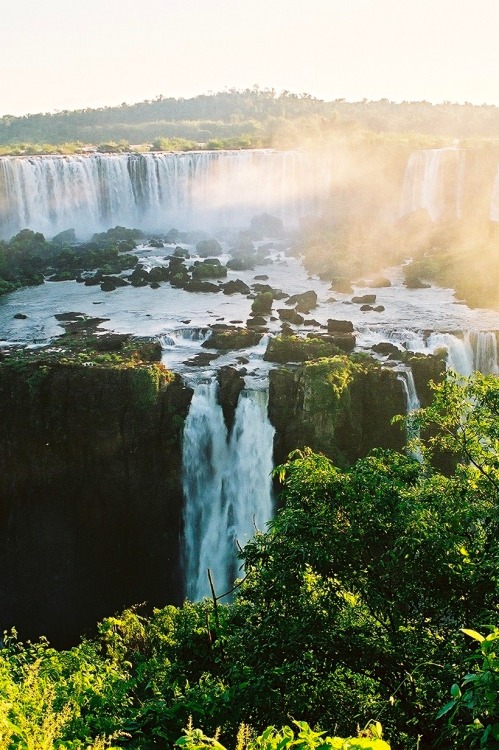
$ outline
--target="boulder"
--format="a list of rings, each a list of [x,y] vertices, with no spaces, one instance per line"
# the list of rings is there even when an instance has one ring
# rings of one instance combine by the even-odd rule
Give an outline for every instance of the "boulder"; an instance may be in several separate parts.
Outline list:
[[[206,258],[210,257],[215,257],[219,256],[223,254],[223,250],[219,242],[215,239],[205,239],[200,241],[196,244],[196,248],[197,254],[201,257]]]
[[[202,344],[203,348],[217,349],[225,351],[229,351],[251,347],[259,343],[262,333],[240,327],[236,328],[225,326],[213,326],[211,337]],[[263,323],[265,326],[265,321],[263,318]]]
[[[165,238],[165,243],[170,244],[176,244],[179,240],[180,234],[179,230],[173,228],[171,229],[170,229]]]
[[[390,356],[393,358],[400,358],[401,350],[395,345],[389,342],[380,342],[371,347],[372,351],[384,355]]]
[[[263,328],[266,326],[267,322],[264,317],[256,315],[247,320],[246,323],[247,327],[252,328]]]
[[[354,330],[353,323],[348,320],[344,320],[328,319],[327,324],[329,333],[336,333],[338,332],[343,333],[352,333]]]
[[[201,280],[194,278],[194,279],[187,281],[183,286],[184,289],[189,292],[216,293],[222,290],[221,286],[219,286],[211,282]]]
[[[286,304],[291,305],[296,305],[296,309],[301,313],[308,314],[313,309],[317,307],[317,293],[312,290],[290,296],[287,300]]]
[[[294,325],[299,325],[303,324],[304,320],[303,316],[298,313],[296,309],[278,309],[277,312],[280,319]]]
[[[372,304],[376,302],[376,295],[374,294],[366,294],[364,295],[356,296],[352,297],[352,303],[359,304]]]
[[[222,287],[224,294],[229,295],[236,293],[238,293],[246,295],[250,293],[250,289],[246,283],[239,279],[231,280],[226,283],[222,285]]]
[[[255,260],[253,255],[251,256],[241,256],[230,258],[226,265],[229,270],[239,271],[252,270],[255,264],[254,260]]]
[[[251,311],[256,315],[270,315],[272,307],[273,301],[273,296],[271,292],[266,291],[259,294],[257,296],[253,301]]]
[[[391,282],[388,278],[384,277],[377,277],[374,279],[366,282],[365,285],[366,287],[375,288],[382,288],[391,287]]]
[[[284,229],[282,220],[276,217],[266,213],[254,216],[251,220],[250,225],[252,230],[257,232],[264,236],[271,237],[281,237],[283,233]]]
[[[156,282],[167,281],[170,276],[170,271],[168,267],[162,266],[157,266],[152,268],[149,272],[149,280],[152,282]]]
[[[424,289],[429,288],[432,286],[422,281],[418,278],[419,277],[407,275],[404,284],[408,289]]]

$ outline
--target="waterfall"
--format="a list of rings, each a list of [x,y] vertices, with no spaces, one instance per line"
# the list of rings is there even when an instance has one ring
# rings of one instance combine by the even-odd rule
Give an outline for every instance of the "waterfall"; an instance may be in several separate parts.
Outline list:
[[[363,342],[364,346],[369,346],[380,341],[388,341],[395,344],[401,349],[417,353],[430,354],[442,349],[447,350],[447,366],[464,376],[470,376],[475,370],[485,374],[499,374],[497,331],[480,331],[472,329],[466,331],[461,335],[445,332],[432,332],[404,329],[372,329],[367,327],[360,330],[359,340]]]
[[[418,397],[413,372],[409,367],[399,372],[398,377],[402,384],[406,399],[406,412],[408,417],[407,426],[407,442],[419,437],[419,431],[411,422],[410,417],[413,412],[420,408],[421,405]],[[413,457],[420,461],[422,460],[422,455],[418,449],[412,453]]]
[[[405,173],[400,206],[400,215],[404,216],[420,209],[426,209],[432,222],[448,219],[462,217],[466,151],[461,149],[451,148],[440,148],[438,149],[423,149],[412,153],[409,158]]]
[[[256,528],[263,530],[272,513],[272,491],[271,482],[273,438],[274,430],[267,418],[268,392],[245,390],[240,394],[232,432],[228,435],[221,407],[217,400],[217,382],[196,386],[184,429],[183,472],[185,502],[184,513],[184,539],[186,591],[188,599],[196,601],[210,594],[207,569],[211,570],[217,592],[221,594],[230,589],[237,574],[236,541],[243,546],[253,534]]]
[[[320,212],[324,198],[328,193],[331,180],[329,159],[320,161],[305,152],[280,152],[268,150],[212,151],[180,153],[162,153],[92,154],[88,155],[0,157],[0,235],[7,238],[27,227],[50,236],[73,227],[79,237],[85,237],[115,225],[136,226],[150,232],[165,230],[174,226],[184,229],[247,225],[252,216],[264,212],[278,216],[287,224],[296,224],[300,217]]]

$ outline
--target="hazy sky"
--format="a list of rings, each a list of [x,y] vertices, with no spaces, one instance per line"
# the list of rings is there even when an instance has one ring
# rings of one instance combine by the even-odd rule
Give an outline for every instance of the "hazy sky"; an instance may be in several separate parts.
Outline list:
[[[0,115],[113,105],[164,96],[186,97],[227,88],[265,87],[307,93],[323,99],[372,99],[450,101],[499,104],[499,0],[88,0],[74,3],[69,0],[4,0],[1,12],[0,77]]]

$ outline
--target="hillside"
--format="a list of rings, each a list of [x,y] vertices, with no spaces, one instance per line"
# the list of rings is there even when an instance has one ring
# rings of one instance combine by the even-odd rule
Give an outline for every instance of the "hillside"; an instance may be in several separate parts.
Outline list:
[[[0,146],[28,143],[59,144],[70,141],[97,144],[102,142],[126,140],[130,143],[149,143],[158,138],[181,138],[204,144],[210,140],[247,137],[242,145],[266,146],[292,142],[299,138],[323,136],[328,133],[363,130],[379,133],[416,133],[433,138],[495,138],[499,130],[499,108],[493,106],[449,103],[434,105],[426,101],[394,103],[384,99],[377,101],[348,102],[342,99],[326,102],[307,95],[255,88],[242,91],[232,90],[201,95],[188,99],[158,98],[137,103],[104,108],[34,114],[18,117],[7,115],[0,118]]]

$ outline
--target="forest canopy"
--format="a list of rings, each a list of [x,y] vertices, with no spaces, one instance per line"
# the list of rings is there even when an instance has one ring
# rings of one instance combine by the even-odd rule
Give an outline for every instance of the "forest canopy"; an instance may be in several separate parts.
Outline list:
[[[59,144],[68,143],[95,144],[124,141],[132,144],[151,143],[155,138],[184,139],[198,144],[223,139],[243,139],[252,146],[267,146],[285,144],[292,140],[297,127],[303,133],[311,132],[315,135],[362,130],[378,133],[415,133],[435,139],[464,138],[496,138],[499,131],[499,108],[489,105],[458,104],[447,102],[435,105],[426,101],[394,103],[387,100],[351,102],[341,99],[328,102],[313,97],[306,93],[298,94],[254,87],[243,91],[234,89],[187,98],[176,99],[159,96],[155,99],[132,104],[124,103],[120,106],[33,114],[17,117],[6,115],[0,118],[0,146],[19,144]]]

